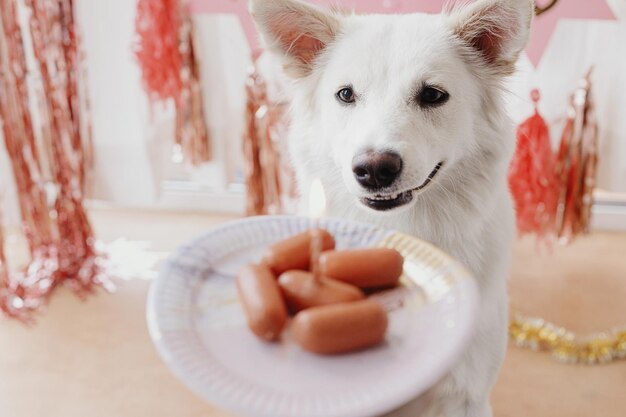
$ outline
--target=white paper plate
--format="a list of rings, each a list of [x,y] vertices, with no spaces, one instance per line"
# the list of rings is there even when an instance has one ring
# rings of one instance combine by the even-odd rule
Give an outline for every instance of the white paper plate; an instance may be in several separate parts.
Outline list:
[[[150,291],[147,312],[150,334],[162,358],[178,378],[206,400],[243,417],[355,417],[378,416],[400,406],[426,390],[442,378],[458,358],[472,330],[477,300],[476,284],[466,270],[444,253],[429,244],[409,236],[364,224],[335,219],[323,219],[320,224],[334,235],[339,249],[360,247],[383,246],[397,248],[405,257],[403,286],[379,296],[384,304],[390,307],[390,321],[385,343],[369,350],[337,356],[323,357],[305,352],[289,339],[288,331],[282,343],[270,344],[259,341],[248,329],[236,295],[234,277],[242,265],[259,260],[262,251],[270,244],[311,227],[309,219],[290,216],[262,216],[229,223],[211,230],[177,250],[166,262]]]

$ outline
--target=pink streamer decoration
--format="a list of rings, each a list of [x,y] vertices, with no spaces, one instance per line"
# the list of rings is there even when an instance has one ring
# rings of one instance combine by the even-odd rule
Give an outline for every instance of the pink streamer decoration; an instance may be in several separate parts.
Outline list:
[[[580,81],[579,85],[570,98],[566,122],[564,126],[558,151],[555,155],[550,145],[549,130],[544,120],[535,109],[535,114],[522,123],[517,130],[517,148],[511,163],[508,177],[516,209],[518,231],[520,234],[533,233],[541,240],[551,243],[549,238],[556,237],[563,243],[569,243],[577,236],[588,232],[590,223],[598,160],[598,128],[595,115],[595,108],[591,92],[591,69]],[[538,102],[539,96],[536,90],[532,93],[533,101]]]
[[[285,103],[278,103],[272,100],[268,95],[266,82],[258,72],[254,65],[245,83],[247,101],[246,106],[246,128],[243,139],[243,147],[246,171],[245,176],[247,188],[247,204],[246,211],[247,215],[276,214],[288,212],[295,204],[297,193],[293,171],[286,157],[285,139],[288,122]]]
[[[183,59],[179,49],[179,28],[181,24],[181,19],[178,0],[138,0],[137,5],[136,31],[138,38],[138,42],[135,54],[141,67],[143,86],[153,101],[172,99],[179,102],[184,84],[181,79],[181,70],[183,63]]]
[[[194,165],[208,161],[211,157],[209,136],[204,118],[199,69],[193,41],[193,27],[190,15],[178,0],[138,0],[137,5],[136,30],[138,40],[135,52],[141,69],[144,87],[152,101],[174,100],[176,108],[176,121],[175,142],[180,148],[184,159]]]
[[[535,105],[534,114],[519,125],[517,129],[517,147],[509,168],[508,179],[516,210],[517,229],[519,234],[534,233],[541,240],[545,240],[554,236],[554,225],[559,189],[559,184],[555,170],[556,159],[551,147],[548,125],[538,111],[539,94],[538,90],[532,90],[531,97]]]
[[[598,160],[598,128],[595,113],[595,105],[592,98],[592,83],[591,78],[592,68],[580,81],[578,86],[569,99],[568,116],[561,137],[557,158],[557,175],[560,181],[560,191],[556,222],[556,228],[558,236],[563,242],[570,242],[579,234],[588,233],[590,223]]]
[[[95,249],[94,236],[83,205],[83,196],[91,153],[90,133],[81,123],[84,107],[79,96],[81,68],[78,41],[75,30],[72,0],[32,0],[25,3],[32,11],[29,27],[38,74],[29,73],[26,65],[25,48],[18,22],[16,0],[0,0],[0,118],[2,122],[4,139],[16,182],[23,231],[30,250],[31,260],[27,267],[11,275],[0,243],[0,311],[10,317],[15,317],[27,322],[32,321],[32,313],[40,307],[60,284],[67,284],[81,298],[94,291],[95,285],[113,289],[101,267],[101,255]],[[36,103],[42,125],[40,130],[35,131],[27,89],[31,81],[38,87],[40,96]]]

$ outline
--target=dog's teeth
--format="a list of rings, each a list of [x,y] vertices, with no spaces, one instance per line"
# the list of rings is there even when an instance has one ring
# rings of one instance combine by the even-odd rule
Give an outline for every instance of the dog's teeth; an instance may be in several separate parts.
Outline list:
[[[383,200],[381,201],[390,200],[394,200],[398,198],[400,194],[401,193],[395,193],[397,194],[381,195],[376,195],[371,198],[374,200]]]

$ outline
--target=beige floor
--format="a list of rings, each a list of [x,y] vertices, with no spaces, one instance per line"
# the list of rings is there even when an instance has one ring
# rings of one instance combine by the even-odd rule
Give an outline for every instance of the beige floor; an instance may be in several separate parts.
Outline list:
[[[229,417],[229,414],[203,403],[172,376],[156,355],[147,333],[144,316],[147,281],[131,280],[122,282],[114,295],[101,294],[82,303],[64,290],[56,294],[47,310],[34,328],[25,328],[15,322],[0,320],[0,417],[172,417]],[[577,331],[592,331],[626,323],[626,234],[597,233],[566,248],[559,248],[553,257],[537,257],[531,241],[524,241],[517,246],[511,289],[513,303],[529,314],[540,315],[568,326]],[[594,367],[562,365],[541,354],[511,347],[493,395],[494,412],[496,417],[621,417],[626,415],[626,362]],[[155,251],[167,251],[211,225],[228,217],[108,211],[100,210],[92,214],[98,236],[107,242],[122,236],[135,240],[151,240]],[[19,258],[21,250],[14,244],[11,248],[11,259]]]

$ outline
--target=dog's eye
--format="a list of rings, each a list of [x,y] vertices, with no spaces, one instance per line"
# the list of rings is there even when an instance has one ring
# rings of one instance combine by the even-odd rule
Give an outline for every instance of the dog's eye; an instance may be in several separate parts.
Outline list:
[[[337,99],[344,103],[349,104],[354,103],[355,101],[355,95],[353,89],[350,87],[345,87],[341,89],[336,93],[336,95]]]
[[[449,97],[448,93],[437,88],[428,86],[424,86],[418,94],[417,99],[419,105],[423,107],[435,107],[440,105],[446,102]]]

